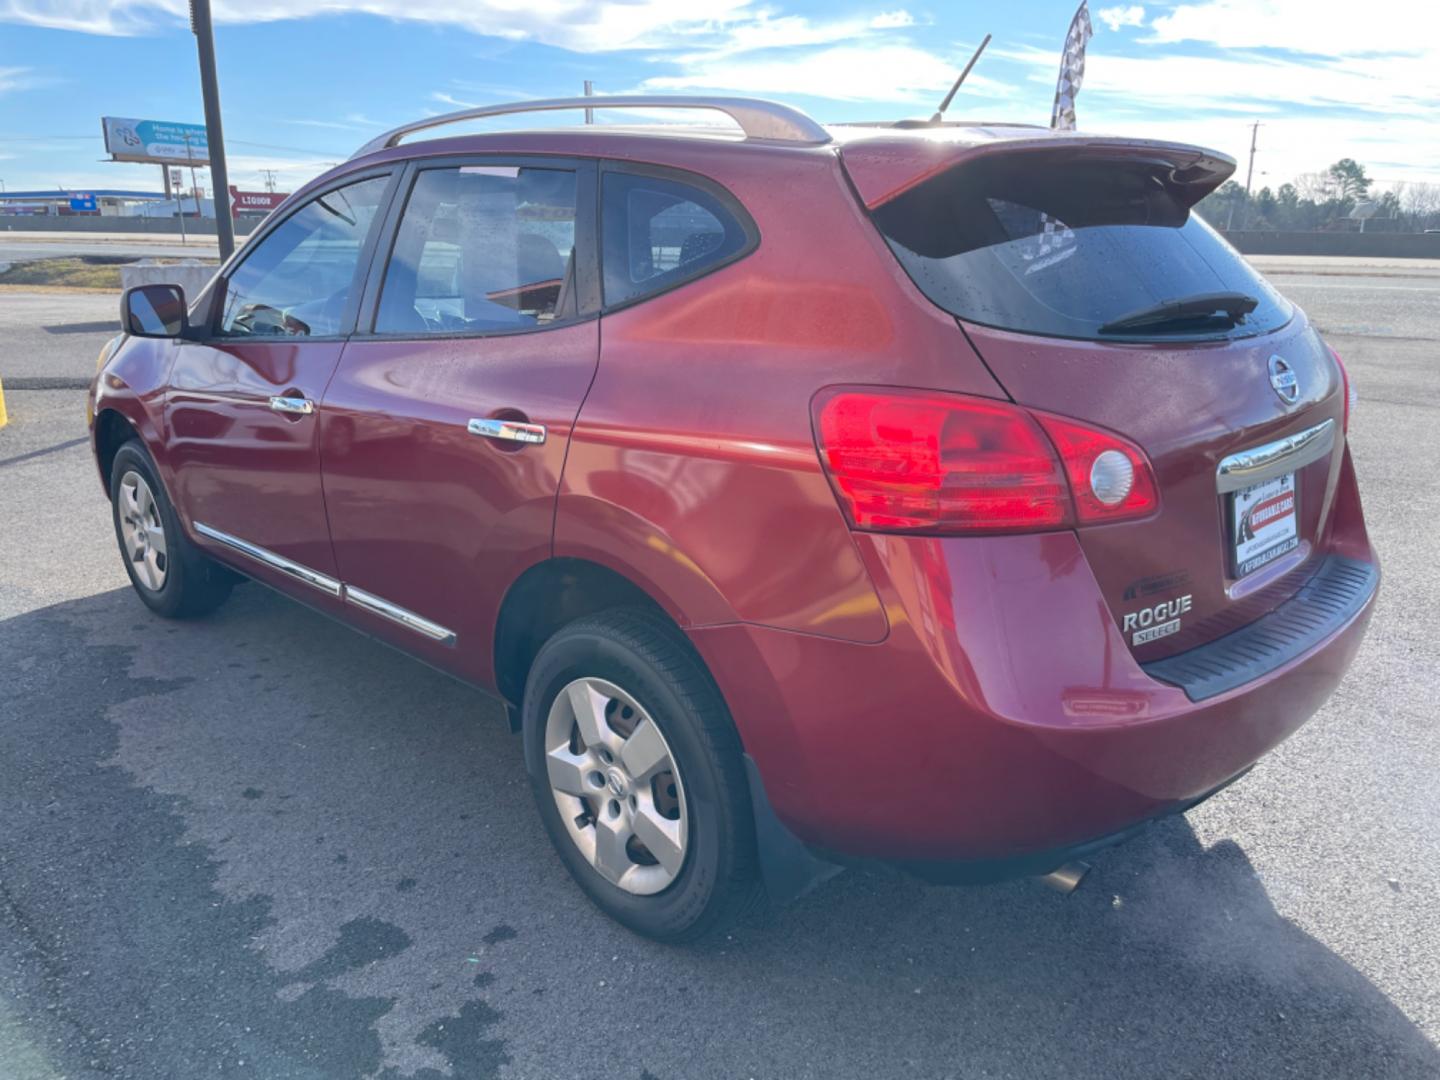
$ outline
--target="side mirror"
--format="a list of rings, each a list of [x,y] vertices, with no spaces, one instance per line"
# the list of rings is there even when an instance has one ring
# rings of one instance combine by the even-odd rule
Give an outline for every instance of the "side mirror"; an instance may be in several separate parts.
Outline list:
[[[147,284],[126,289],[121,298],[121,325],[126,333],[142,337],[173,338],[183,337],[188,329],[187,307],[183,288],[173,284]]]

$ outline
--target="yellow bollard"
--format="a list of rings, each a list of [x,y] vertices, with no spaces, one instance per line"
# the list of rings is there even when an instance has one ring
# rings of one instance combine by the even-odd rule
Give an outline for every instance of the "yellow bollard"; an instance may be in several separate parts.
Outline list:
[[[0,381],[0,428],[4,427],[8,421],[8,417],[5,405],[3,386],[3,381]]]

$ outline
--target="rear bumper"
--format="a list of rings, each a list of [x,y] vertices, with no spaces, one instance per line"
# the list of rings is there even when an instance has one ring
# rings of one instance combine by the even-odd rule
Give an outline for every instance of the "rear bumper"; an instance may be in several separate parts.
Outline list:
[[[1045,871],[1079,851],[1123,839],[1136,824],[1187,808],[1237,777],[1308,719],[1335,689],[1361,643],[1374,604],[1375,580],[1362,598],[1302,649],[1242,684],[1193,702],[1182,687],[1157,680],[1135,661],[1119,633],[1072,533],[964,539],[857,537],[886,603],[893,631],[884,642],[868,645],[747,625],[692,629],[692,639],[722,686],[777,819],[805,845],[839,861],[881,859],[933,878],[976,881]],[[1339,546],[1352,563],[1374,564],[1360,524]]]

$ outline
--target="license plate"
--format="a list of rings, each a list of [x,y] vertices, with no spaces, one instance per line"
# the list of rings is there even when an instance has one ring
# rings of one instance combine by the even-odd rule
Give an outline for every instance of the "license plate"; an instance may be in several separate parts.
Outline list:
[[[1230,514],[1233,570],[1236,578],[1242,578],[1298,547],[1298,508],[1294,474],[1290,473],[1231,493]]]

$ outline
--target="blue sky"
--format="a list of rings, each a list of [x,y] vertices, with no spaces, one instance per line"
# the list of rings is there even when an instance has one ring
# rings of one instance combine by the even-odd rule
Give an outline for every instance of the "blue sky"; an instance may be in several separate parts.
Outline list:
[[[1047,123],[1061,49],[1074,0],[993,4],[768,0],[369,0],[214,0],[221,83],[232,181],[247,189],[261,186],[261,169],[274,169],[284,190],[344,158],[369,137],[409,118],[477,103],[578,94],[586,77],[603,93],[740,93],[784,99],[827,121],[928,114],[985,31],[995,38],[950,115]],[[1251,121],[1261,121],[1256,186],[1273,186],[1351,155],[1387,186],[1404,181],[1440,182],[1440,7],[1425,0],[1204,0],[1194,3],[1099,3],[1091,7],[1095,31],[1078,112],[1081,128],[1200,142],[1244,159]],[[102,162],[100,115],[199,122],[202,117],[194,46],[181,0],[0,0],[0,178],[8,188],[158,187],[158,167]]]

